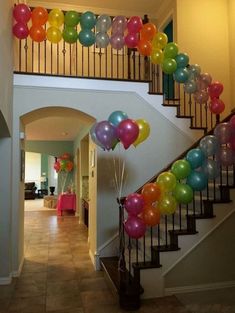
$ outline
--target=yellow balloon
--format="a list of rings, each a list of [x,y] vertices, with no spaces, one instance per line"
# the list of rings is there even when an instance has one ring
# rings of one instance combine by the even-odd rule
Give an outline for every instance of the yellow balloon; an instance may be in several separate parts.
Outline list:
[[[160,211],[161,214],[169,215],[174,213],[177,207],[177,202],[175,198],[170,193],[168,194],[166,193],[160,200],[157,207]]]
[[[164,58],[164,54],[162,50],[159,48],[157,48],[153,50],[151,55],[150,58],[151,62],[154,64],[160,64],[162,63]]]
[[[137,138],[133,144],[135,147],[139,145],[139,144],[147,139],[150,133],[150,127],[147,121],[143,119],[140,119],[136,120],[136,122],[138,124],[139,130],[139,134]]]
[[[50,42],[55,44],[59,43],[62,38],[62,34],[59,28],[52,26],[47,29],[47,38]]]
[[[166,45],[168,42],[168,38],[166,34],[161,32],[158,32],[154,37],[152,43],[153,49],[157,49],[158,48],[163,49]]]
[[[170,192],[174,190],[176,186],[177,181],[175,175],[173,173],[169,172],[163,172],[157,177],[157,181],[156,182],[161,186],[165,193],[166,192]]]
[[[58,28],[64,23],[64,16],[63,12],[59,9],[52,9],[49,14],[48,17],[48,21],[50,25]]]

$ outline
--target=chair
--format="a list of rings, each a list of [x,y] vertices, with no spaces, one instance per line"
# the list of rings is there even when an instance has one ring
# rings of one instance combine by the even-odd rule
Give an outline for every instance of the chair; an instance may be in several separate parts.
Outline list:
[[[36,191],[37,187],[35,186],[35,182],[27,182],[29,183],[25,183],[25,197],[26,201],[28,199],[35,199],[36,197]]]

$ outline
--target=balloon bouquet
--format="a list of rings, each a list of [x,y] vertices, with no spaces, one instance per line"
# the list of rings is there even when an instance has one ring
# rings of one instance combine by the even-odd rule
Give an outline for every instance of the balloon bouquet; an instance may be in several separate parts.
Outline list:
[[[67,180],[68,174],[68,173],[72,171],[74,166],[73,162],[71,161],[71,157],[69,153],[65,153],[58,158],[57,158],[54,164],[54,168],[56,172],[60,174],[62,182],[62,193],[64,193],[65,185]]]

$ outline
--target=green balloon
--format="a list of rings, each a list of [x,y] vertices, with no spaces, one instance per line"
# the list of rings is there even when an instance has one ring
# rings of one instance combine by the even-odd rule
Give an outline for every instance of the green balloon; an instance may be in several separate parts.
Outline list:
[[[170,43],[169,43],[165,46],[164,51],[164,57],[167,58],[175,58],[177,56],[178,52],[178,45],[176,43],[172,42]]]
[[[96,17],[93,12],[88,11],[86,12],[81,15],[80,24],[82,29],[87,29],[91,30],[96,24]]]
[[[88,47],[94,44],[95,42],[95,35],[93,31],[92,33],[92,31],[88,29],[84,29],[79,32],[78,37],[79,41],[83,46]]]
[[[72,10],[67,12],[66,12],[64,20],[65,25],[69,27],[73,27],[77,26],[80,20],[80,16],[78,12]]]
[[[65,42],[70,43],[75,43],[77,41],[78,35],[76,29],[72,27],[65,27],[65,29],[63,31],[62,35]]]
[[[177,202],[184,204],[186,204],[190,203],[193,199],[193,192],[192,188],[188,185],[187,184],[177,183],[175,188],[173,192],[174,197],[176,198]]]
[[[180,160],[176,160],[178,161],[174,162],[171,168],[171,172],[175,175],[178,180],[183,179],[185,179],[188,175],[189,177],[190,171],[191,173],[191,168],[190,163],[186,160],[182,159]]]
[[[177,63],[176,63],[175,59],[171,58],[167,58],[163,60],[162,67],[163,72],[167,74],[172,74],[176,71],[177,67]]]

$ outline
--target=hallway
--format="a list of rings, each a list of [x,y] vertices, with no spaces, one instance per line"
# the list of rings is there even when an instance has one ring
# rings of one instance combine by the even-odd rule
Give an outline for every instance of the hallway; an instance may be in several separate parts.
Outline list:
[[[43,313],[47,312],[54,313],[116,313],[127,312],[120,309],[116,299],[110,291],[102,272],[95,272],[89,257],[87,239],[87,230],[85,226],[79,223],[78,218],[73,216],[65,216],[61,218],[57,218],[54,211],[33,211],[31,212],[25,212],[25,260],[21,276],[13,281],[10,286],[0,286],[0,313]],[[202,301],[201,304],[197,305],[199,299],[195,294],[190,297],[186,295],[181,296],[180,299],[186,306],[185,308],[176,297],[172,296],[160,299],[143,301],[139,313],[191,313],[186,308],[190,308],[191,312],[197,313],[201,312],[208,313],[235,313],[235,306],[211,305]],[[232,288],[230,288],[230,296],[228,302],[232,300]],[[204,292],[204,299],[208,298]],[[212,303],[216,299],[212,297]]]

